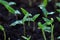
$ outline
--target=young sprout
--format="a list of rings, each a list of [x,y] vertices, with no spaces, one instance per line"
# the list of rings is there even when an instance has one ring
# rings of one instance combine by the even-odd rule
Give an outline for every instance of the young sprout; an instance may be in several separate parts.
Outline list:
[[[28,18],[29,17],[33,15],[31,14],[26,10],[23,8],[21,8],[22,11],[24,15],[29,14]],[[28,26],[30,26],[30,21],[28,21]]]
[[[54,12],[48,12],[46,8],[47,4],[48,4],[48,0],[43,0],[43,2],[39,5],[38,6],[42,11],[45,17],[46,17],[51,14],[54,14]]]
[[[35,21],[39,16],[41,14],[37,14],[33,16],[32,19],[34,23],[33,28],[33,32],[35,29]]]
[[[44,28],[45,30],[45,26],[40,22],[38,22],[38,26],[42,31],[43,36],[44,40],[47,40],[45,35]]]
[[[24,29],[24,36],[26,32],[25,31],[25,25],[26,19],[31,15],[27,14],[22,18],[24,19],[18,20],[16,21],[11,24],[10,25],[10,26],[14,26],[18,24],[22,24]]]
[[[0,30],[3,31],[4,35],[4,40],[6,40],[6,35],[5,30],[1,24],[0,26]]]
[[[53,19],[52,17],[50,21],[49,19],[43,17],[43,18],[45,22],[44,24],[47,25],[51,25],[51,40],[55,40],[54,39],[53,33],[54,25],[51,24],[55,21]]]
[[[22,36],[22,38],[24,38],[26,40],[30,40],[31,38],[31,36],[29,37]]]
[[[47,16],[55,13],[56,12],[48,12],[44,6],[43,5],[39,5],[39,6],[43,13],[46,18]]]
[[[51,25],[53,23],[53,19],[49,20],[51,19],[45,18],[43,16],[43,20],[44,20],[46,25]]]
[[[33,28],[34,31],[35,29],[35,21],[39,16],[41,14],[37,14],[32,17],[28,17],[26,20],[26,21],[30,21],[34,22],[33,25],[34,23]]]

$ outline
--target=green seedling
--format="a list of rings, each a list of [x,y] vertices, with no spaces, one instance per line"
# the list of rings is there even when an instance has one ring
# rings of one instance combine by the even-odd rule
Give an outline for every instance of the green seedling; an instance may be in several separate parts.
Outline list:
[[[21,8],[22,11],[24,15],[29,14],[31,16],[33,15],[31,14],[26,10],[23,8]]]
[[[41,14],[37,14],[35,15],[31,18],[27,18],[26,20],[28,21],[32,21],[34,25],[33,26],[33,30],[35,30],[35,21],[39,16]]]
[[[29,17],[33,15],[31,14],[26,10],[23,8],[21,8],[22,11],[24,15],[29,14],[28,18]],[[28,26],[30,26],[30,20],[28,23]]]
[[[48,40],[46,38],[45,31],[44,33],[45,26],[40,22],[38,22],[38,26],[42,31],[43,36],[44,40]]]
[[[53,19],[49,20],[51,19],[45,18],[43,16],[43,20],[44,20],[46,25],[51,25],[53,23]]]
[[[4,35],[4,40],[6,40],[6,35],[5,30],[1,24],[0,26],[0,30],[3,31]]]
[[[45,22],[44,24],[47,25],[51,25],[51,40],[55,40],[54,39],[53,33],[54,25],[51,24],[55,21],[53,19],[52,17],[50,21],[49,19],[43,17],[43,18]]]
[[[31,38],[31,36],[29,37],[22,36],[22,38],[24,38],[26,40],[30,40]]]
[[[60,22],[60,17],[56,17],[59,22]]]
[[[46,18],[48,15],[54,14],[54,12],[48,12],[44,6],[43,5],[39,5],[39,6],[43,13]]]
[[[10,26],[15,26],[17,24],[22,24],[24,29],[24,36],[26,32],[25,31],[25,25],[26,19],[31,15],[27,14],[22,18],[24,19],[18,20],[16,21],[11,24]]]
[[[47,4],[48,4],[48,0],[43,0],[43,2],[39,5],[38,6],[42,11],[45,17],[46,17],[51,14],[54,14],[54,12],[48,12],[46,8]]]
[[[43,34],[44,40],[46,40],[45,32],[44,31],[51,33],[51,40],[55,40],[54,39],[53,33],[54,25],[52,25],[53,21],[54,21],[52,17],[51,20],[47,18],[42,17],[44,18],[42,19],[46,22],[43,24],[40,22],[38,22],[38,28],[41,29]],[[48,27],[49,24],[51,27]]]
[[[4,0],[0,0],[0,4],[4,5],[7,10],[11,13],[14,14],[20,14],[20,11],[19,13],[15,12],[17,11],[15,10],[10,6],[8,2]]]

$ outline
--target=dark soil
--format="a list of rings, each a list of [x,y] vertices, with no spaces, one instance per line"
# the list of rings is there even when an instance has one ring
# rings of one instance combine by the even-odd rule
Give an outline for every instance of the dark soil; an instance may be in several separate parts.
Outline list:
[[[26,34],[25,36],[29,35],[27,36],[31,36],[31,40],[43,40],[43,38],[42,33],[40,29],[37,29],[37,22],[39,21],[43,23],[44,23],[43,19],[41,18],[44,17],[42,10],[37,7],[40,3],[42,1],[37,0],[37,2],[33,3],[32,6],[29,6],[27,1],[21,0],[7,0],[5,1],[11,2],[12,1],[17,3],[17,5],[15,5],[11,6],[15,9],[17,9],[21,11],[20,9],[22,6],[24,8],[33,15],[37,14],[38,13],[42,14],[37,18],[38,19],[34,22],[36,23],[35,26],[35,30],[33,32],[33,22],[31,22],[30,26],[27,25],[27,21],[25,24],[26,32]],[[8,10],[2,5],[0,3],[0,24],[4,26],[6,32],[7,38],[7,40],[8,40],[9,36],[11,39],[12,40],[24,40],[21,36],[25,35],[24,34],[23,29],[24,31],[23,26],[24,25],[17,25],[13,27],[8,26],[13,22],[17,20],[18,20],[22,19],[24,15],[22,15],[24,14],[18,15],[17,16],[18,19],[16,19],[15,15],[11,14],[9,14]],[[48,18],[52,18],[50,17],[54,18],[54,27],[55,25],[54,32],[54,36],[55,40],[57,40],[57,37],[60,36],[60,24],[57,20],[56,17],[60,14],[58,12],[54,12],[56,13],[52,15],[48,15]],[[52,1],[48,3],[47,7],[46,7],[49,12],[54,11],[55,11],[56,8],[54,7],[55,3],[56,2]],[[3,40],[4,38],[3,33],[4,32],[0,31],[0,40]],[[45,32],[47,33],[46,34],[47,40],[50,40],[50,33]],[[23,12],[21,12],[21,13],[22,13]]]

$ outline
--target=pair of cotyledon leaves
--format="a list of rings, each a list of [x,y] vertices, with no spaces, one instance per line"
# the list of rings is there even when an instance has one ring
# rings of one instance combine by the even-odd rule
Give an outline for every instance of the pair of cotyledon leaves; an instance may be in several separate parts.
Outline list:
[[[40,14],[38,14],[34,15],[31,19],[30,15],[31,16],[33,15],[31,14],[24,9],[22,7],[21,9],[24,15],[23,19],[19,20],[17,20],[10,25],[11,26],[15,26],[17,24],[23,24],[27,21],[32,21],[33,22],[38,18]]]
[[[51,18],[51,20],[47,18],[44,18],[43,16],[43,18],[45,22],[43,25],[41,22],[38,22],[38,28],[43,30],[47,32],[51,32],[51,27],[46,26],[49,25],[51,25],[53,22],[53,18]]]

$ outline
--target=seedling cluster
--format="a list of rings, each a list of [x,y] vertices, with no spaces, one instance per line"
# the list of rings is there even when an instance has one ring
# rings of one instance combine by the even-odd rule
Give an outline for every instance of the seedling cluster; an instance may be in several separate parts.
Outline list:
[[[40,13],[34,15],[34,16],[25,9],[23,8],[19,8],[21,9],[19,10],[16,10],[10,6],[12,5],[16,5],[16,3],[14,2],[9,2],[8,4],[8,2],[4,0],[0,0],[0,4],[1,4],[8,10],[10,14],[13,14],[17,17],[16,13],[17,14],[21,15],[21,12],[19,11],[21,10],[24,16],[23,18],[19,20],[17,18],[16,21],[13,22],[9,25],[10,27],[15,26],[18,24],[20,25],[24,25],[23,26],[24,31],[23,29],[24,33],[23,32],[24,35],[20,36],[24,39],[27,40],[31,40],[31,36],[27,37],[25,35],[26,35],[25,22],[28,22],[28,25],[30,28],[31,24],[30,26],[31,23],[30,22],[33,22],[34,26],[33,25],[33,30],[31,31],[35,31],[36,30],[35,27],[35,23],[36,23],[35,21],[37,20],[37,19],[40,15]],[[54,30],[54,23],[53,25],[54,20],[55,19],[51,18],[49,20],[48,15],[52,15],[56,12],[51,11],[53,12],[48,12],[46,8],[46,6],[47,6],[49,1],[47,0],[43,0],[43,1],[40,5],[36,6],[39,7],[42,11],[44,15],[42,18],[44,21],[44,23],[40,22],[41,21],[37,22],[37,23],[36,25],[38,25],[38,28],[36,29],[39,29],[43,32],[42,33],[44,40],[47,40],[47,38],[45,34],[45,32],[47,32],[51,33],[51,35],[50,39],[53,40],[54,40],[54,32],[53,34]],[[0,30],[3,31],[4,35],[4,40],[6,40],[6,34],[5,29],[3,25],[0,25]],[[32,1],[31,0],[28,0],[29,2],[30,7],[32,5]],[[56,17],[56,18],[60,23],[60,17],[58,17],[60,16]],[[56,3],[56,6],[60,7],[60,3]],[[60,9],[56,9],[56,11],[60,13]],[[56,39],[60,39],[60,35],[59,37]],[[10,40],[10,38],[7,39]],[[35,1],[37,0],[32,0]]]

